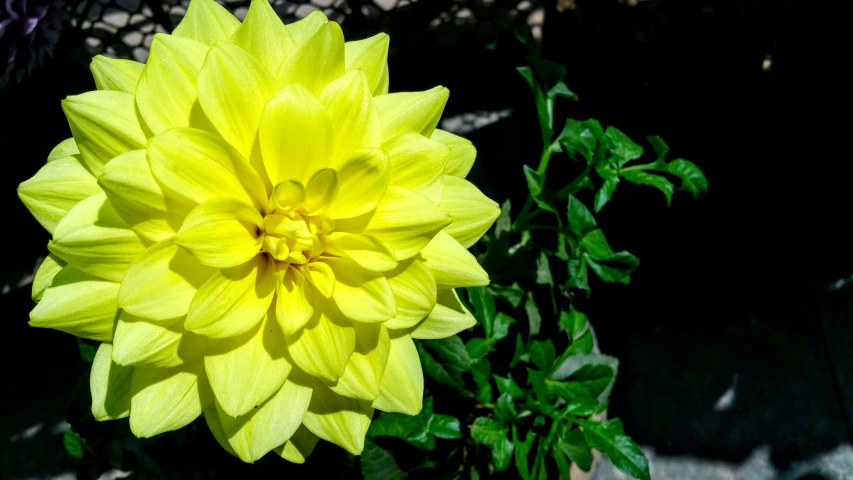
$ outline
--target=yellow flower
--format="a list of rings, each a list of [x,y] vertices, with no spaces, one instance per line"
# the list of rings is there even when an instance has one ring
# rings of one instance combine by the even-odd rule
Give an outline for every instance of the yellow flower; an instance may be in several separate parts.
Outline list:
[[[345,44],[340,27],[319,12],[285,27],[265,0],[254,0],[243,24],[212,0],[193,0],[185,18],[172,35],[156,34],[147,64],[96,57],[91,65],[98,90],[67,98],[62,104],[74,137],[55,147],[45,167],[18,188],[20,198],[51,235],[50,254],[34,279],[31,324],[101,341],[91,373],[92,412],[99,421],[129,416],[134,435],[148,437],[185,426],[202,414],[223,448],[250,463],[272,450],[289,460],[302,463],[320,437],[359,455],[374,409],[417,415],[422,406],[423,376],[413,338],[444,338],[476,323],[460,302],[453,288],[489,284],[487,275],[468,251],[497,218],[499,207],[465,179],[476,154],[471,142],[435,128],[449,94],[443,86],[422,92],[388,94],[387,34]]]

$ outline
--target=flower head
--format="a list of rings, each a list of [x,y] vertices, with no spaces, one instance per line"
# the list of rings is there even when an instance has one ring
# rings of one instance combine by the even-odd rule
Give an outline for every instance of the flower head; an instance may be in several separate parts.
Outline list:
[[[435,128],[449,93],[443,86],[422,92],[388,94],[387,35],[345,43],[339,26],[318,12],[285,28],[266,0],[254,0],[242,24],[212,0],[193,0],[186,17],[171,35],[155,35],[147,64],[96,57],[91,66],[98,90],[67,98],[62,104],[74,137],[55,147],[45,167],[18,188],[20,198],[51,235],[50,253],[34,280],[31,324],[101,341],[91,374],[92,412],[100,420],[127,417],[136,436],[147,437],[184,426],[202,414],[223,448],[251,463],[273,449],[288,460],[302,462],[320,437],[360,454],[374,409],[415,415],[422,406],[423,376],[413,338],[444,338],[476,323],[453,292],[455,287],[489,284],[487,275],[467,250],[497,218],[499,207],[465,179],[476,154],[470,142]]]

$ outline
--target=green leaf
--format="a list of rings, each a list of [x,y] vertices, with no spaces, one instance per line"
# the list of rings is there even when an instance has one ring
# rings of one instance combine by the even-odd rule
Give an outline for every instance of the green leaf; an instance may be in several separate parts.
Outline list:
[[[503,471],[508,467],[511,459],[514,448],[513,443],[507,438],[508,428],[502,422],[486,417],[480,417],[476,419],[471,427],[471,435],[474,441],[487,446],[491,448],[493,456],[493,462],[496,471]]]
[[[527,370],[528,374],[528,378],[533,388],[538,400],[542,404],[548,404],[551,397],[549,387],[545,380],[546,378],[546,374],[540,371],[528,368]]]
[[[556,382],[548,382],[554,392],[564,399],[569,402],[581,398],[590,398],[595,399],[600,403],[607,399],[615,381],[618,368],[618,360],[614,357],[598,354],[591,354],[587,355],[574,355],[566,357],[554,371],[550,378]]]
[[[605,282],[611,283],[616,281],[627,283],[631,273],[639,266],[639,259],[628,251],[623,251],[603,256],[586,255],[585,258],[591,269]]]
[[[511,422],[515,420],[518,414],[513,402],[512,396],[508,393],[503,393],[498,399],[495,405],[495,417],[506,422]]]
[[[526,67],[518,67],[517,70],[527,83],[533,94],[540,126],[543,146],[549,145],[553,133],[551,117],[545,95],[535,78],[532,68]]]
[[[493,351],[492,344],[487,339],[481,338],[473,338],[466,343],[465,348],[471,360],[477,360],[482,358],[490,352]]]
[[[79,459],[84,456],[83,444],[83,440],[78,433],[74,432],[70,427],[64,432],[63,441],[63,445],[66,451],[71,457]]]
[[[641,157],[643,153],[643,148],[634,142],[617,128],[611,126],[606,129],[605,136],[607,138],[611,155],[610,163],[616,168],[620,168],[629,162],[637,159]]]
[[[566,351],[565,356],[567,357],[573,355],[585,355],[592,352],[594,344],[592,330],[588,328],[580,337],[576,338]]]
[[[563,408],[565,412],[572,415],[586,417],[594,414],[601,404],[596,400],[586,397],[582,397],[571,401]]]
[[[427,400],[432,401],[430,396],[425,401],[425,406],[421,413],[417,416],[410,416],[397,413],[392,413],[384,412],[376,417],[371,423],[368,432],[368,436],[373,438],[378,437],[390,437],[402,439],[414,446],[421,449],[427,450],[431,450],[435,448],[435,438],[429,431],[425,418],[431,416],[431,412],[425,413]]]
[[[704,174],[700,168],[691,161],[683,159],[676,159],[669,163],[668,167],[668,171],[682,180],[680,190],[686,190],[692,193],[695,198],[700,198],[706,195],[708,191],[708,183]]]
[[[624,434],[624,430],[620,420],[616,419],[602,422],[584,421],[578,421],[589,446],[605,454],[618,469],[631,476],[641,480],[650,480],[648,461],[644,454],[633,440]]]
[[[553,286],[554,282],[548,258],[545,252],[542,251],[536,262],[536,284],[541,285],[548,285]]]
[[[529,328],[530,336],[533,336],[539,333],[542,319],[538,308],[533,297],[532,292],[528,292],[525,304],[525,311],[527,315],[529,323]]]
[[[551,89],[564,79],[566,74],[566,68],[558,63],[548,60],[537,55],[530,55],[526,58],[528,62],[537,76],[542,79],[547,90]]]
[[[481,359],[473,363],[472,374],[473,379],[478,388],[478,390],[475,398],[480,404],[490,403],[493,397],[491,384],[490,382],[491,370],[489,361],[486,359]]]
[[[493,332],[492,340],[497,341],[503,339],[509,334],[509,330],[512,324],[516,323],[516,320],[512,317],[500,311],[495,318]]]
[[[492,295],[486,287],[469,287],[467,289],[469,300],[473,309],[472,313],[485,330],[487,337],[493,337],[493,325],[496,314],[496,306],[495,301]]]
[[[526,352],[525,351],[525,344],[522,337],[520,333],[517,333],[515,347],[514,351],[513,356],[510,363],[510,368],[512,368],[520,361],[521,361]]]
[[[423,370],[427,375],[440,384],[446,385],[456,389],[465,396],[470,398],[474,396],[471,392],[466,389],[462,380],[456,375],[452,374],[427,351],[423,346],[421,342],[415,342],[420,358]]]
[[[432,340],[424,340],[423,343],[432,349],[438,357],[444,360],[444,365],[450,370],[459,373],[471,370],[472,362],[462,341],[457,335],[442,339]]]
[[[523,442],[518,436],[518,431],[516,425],[512,426],[513,443],[515,446],[515,464],[520,475],[523,480],[528,480],[530,477],[530,470],[528,460],[528,456],[536,438],[536,433],[532,430],[528,430]]]
[[[365,440],[364,449],[360,457],[360,462],[361,472],[365,480],[400,480],[405,479],[407,475],[397,464],[391,452],[383,448],[371,440]]]
[[[93,345],[84,340],[79,337],[76,337],[80,356],[85,362],[89,363],[93,362],[97,351],[98,345]]]
[[[499,297],[505,299],[513,308],[517,308],[521,303],[524,298],[524,290],[520,288],[517,281],[508,287],[495,284],[491,284],[489,288]]]
[[[591,468],[593,460],[593,455],[591,449],[587,443],[583,433],[580,429],[576,428],[565,434],[558,442],[559,449],[566,455],[584,472],[589,472]]]
[[[570,305],[569,311],[561,311],[559,321],[561,325],[568,333],[570,340],[574,341],[584,334],[588,328],[588,321],[586,315],[575,308],[574,305]]]
[[[589,294],[590,290],[588,283],[588,273],[585,258],[582,254],[577,256],[573,254],[573,256],[568,260],[567,265],[568,278],[566,282],[566,287],[584,290]]]
[[[567,119],[563,129],[557,137],[556,142],[559,146],[567,155],[572,156],[576,153],[584,157],[588,164],[592,162],[602,128],[597,123],[582,122],[572,119]],[[598,131],[595,130],[597,125]]]
[[[524,392],[519,385],[515,382],[510,372],[506,378],[495,375],[493,377],[497,385],[500,395],[509,394],[514,399],[522,399],[524,396]]]
[[[529,191],[536,204],[544,210],[559,214],[557,203],[557,198],[553,191],[549,189],[545,186],[545,177],[533,169],[524,164],[524,171]]]
[[[594,201],[594,211],[597,213],[610,201],[619,183],[619,177],[613,174],[610,174],[605,177],[603,175],[604,182],[596,193]]]
[[[665,196],[668,206],[671,205],[671,201],[674,190],[674,186],[669,180],[662,176],[650,174],[642,171],[631,170],[620,172],[621,177],[633,183],[641,185],[646,185],[654,187],[661,191]]]
[[[659,165],[663,165],[665,162],[665,158],[669,151],[669,147],[660,136],[647,136],[647,141],[649,141],[658,157],[655,164]]]
[[[558,470],[562,479],[571,480],[570,465],[565,454],[557,449],[552,449],[552,455],[558,467]]]
[[[541,370],[546,373],[551,371],[556,355],[555,348],[551,340],[539,341],[533,340],[530,349],[530,357],[532,362]]]
[[[579,97],[572,91],[568,87],[564,82],[560,81],[555,84],[548,92],[548,97],[553,98],[569,98],[579,102]]]
[[[459,420],[457,418],[447,415],[435,414],[430,417],[428,425],[429,432],[439,438],[444,439],[457,439],[462,438],[462,434]]]
[[[575,234],[578,238],[582,238],[586,234],[597,227],[596,221],[593,215],[587,207],[579,200],[573,196],[568,196],[568,219],[570,231]]]
[[[597,228],[587,233],[581,240],[581,242],[586,249],[588,253],[594,257],[604,257],[612,254],[613,252],[611,248],[607,242],[602,230]]]

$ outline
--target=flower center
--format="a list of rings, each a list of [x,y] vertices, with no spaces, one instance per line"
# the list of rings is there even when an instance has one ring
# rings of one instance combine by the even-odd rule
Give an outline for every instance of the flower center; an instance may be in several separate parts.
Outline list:
[[[323,253],[324,249],[323,236],[331,233],[335,227],[335,221],[323,214],[336,192],[337,178],[334,170],[324,169],[313,176],[307,187],[298,181],[290,180],[282,182],[274,188],[264,220],[264,239],[262,249],[278,261],[293,264],[304,264]]]
[[[331,233],[334,227],[334,221],[321,215],[309,216],[294,212],[272,213],[264,216],[264,233],[263,250],[273,256],[276,260],[293,264],[303,264],[323,253],[323,235]]]

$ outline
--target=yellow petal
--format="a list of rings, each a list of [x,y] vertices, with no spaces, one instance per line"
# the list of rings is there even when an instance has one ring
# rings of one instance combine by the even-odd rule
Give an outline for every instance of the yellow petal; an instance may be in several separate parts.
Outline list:
[[[116,157],[106,164],[98,180],[98,184],[102,187],[113,207],[122,219],[137,233],[153,241],[161,241],[173,236],[191,207],[190,205],[180,204],[166,198],[151,172],[145,150],[133,150]]]
[[[206,407],[212,403],[213,397],[205,377],[202,362],[199,361],[167,369],[135,367],[130,386],[134,396],[131,401],[130,426],[132,433],[140,438],[148,438],[161,433],[178,429],[189,424],[199,416]]]
[[[154,35],[149,56],[136,89],[136,102],[140,113],[146,124],[153,134],[159,134],[171,128],[190,126],[194,108],[198,110],[196,89],[197,77],[210,47],[196,41],[178,36],[159,33]]]
[[[407,188],[424,195],[438,205],[442,195],[442,184],[444,166],[450,150],[445,146],[430,140],[419,134],[410,133],[399,136],[383,144],[383,148],[389,155],[391,174],[391,184]]]
[[[276,284],[276,317],[280,327],[285,335],[292,335],[300,329],[310,320],[314,313],[314,289],[298,269],[292,268],[281,269],[277,274],[279,279]]]
[[[222,137],[235,147],[244,158],[249,158],[257,133],[262,111],[266,102],[276,91],[275,81],[271,73],[248,53],[239,47],[226,43],[219,43],[210,51],[198,78],[198,92],[199,102],[205,113]]]
[[[211,46],[218,41],[230,39],[239,26],[239,21],[223,7],[213,0],[191,0],[189,7],[185,16],[173,32],[174,36],[188,38],[202,43],[206,45]]]
[[[298,266],[299,270],[317,291],[327,298],[333,296],[336,285],[336,280],[333,270],[326,264],[322,262],[313,262],[302,266]]]
[[[275,450],[284,459],[297,464],[302,464],[314,450],[319,438],[308,430],[304,425],[300,425],[296,431],[286,443]]]
[[[476,324],[476,320],[460,301],[455,290],[445,290],[438,295],[438,301],[433,310],[425,319],[416,325],[410,331],[411,337],[419,339],[439,339],[448,337],[470,328]]]
[[[393,292],[387,280],[383,274],[366,270],[350,259],[342,257],[326,257],[321,260],[331,267],[335,274],[336,283],[333,297],[338,307],[344,315],[353,320],[364,322],[382,322],[394,316],[396,311]]]
[[[34,277],[32,287],[32,299],[36,302],[40,301],[46,289],[50,287],[55,277],[67,264],[55,255],[51,254],[43,259]]]
[[[408,328],[419,322],[432,312],[436,304],[437,292],[436,284],[431,274],[418,256],[400,264],[397,269],[385,274],[394,293],[397,310],[396,316],[385,323],[386,327],[394,329],[401,329]]]
[[[365,149],[353,153],[337,167],[339,188],[335,200],[326,212],[328,216],[335,219],[355,217],[369,212],[375,208],[386,192],[390,181],[390,166],[388,156],[382,149]]]
[[[62,103],[62,107],[77,145],[87,168],[96,176],[100,174],[103,166],[114,157],[129,150],[144,148],[147,140],[137,117],[134,96],[128,93],[106,90],[98,90],[66,98]]]
[[[36,219],[48,232],[52,233],[59,222],[69,210],[81,201],[101,191],[94,176],[87,170],[78,156],[70,156],[46,163],[33,177],[21,183],[18,188],[18,196]]]
[[[153,245],[134,262],[128,270],[121,287],[119,295],[119,304],[122,309],[130,314],[152,320],[167,320],[186,315],[196,291],[215,273],[217,269],[201,264],[185,250],[175,245],[174,241],[170,239]]]
[[[267,0],[252,0],[244,20],[231,39],[230,42],[240,47],[262,63],[269,72],[276,72],[285,57],[296,48],[290,34]]]
[[[320,10],[315,10],[303,19],[287,25],[285,25],[294,42],[297,46],[301,45],[305,42],[324,25],[328,23],[329,21],[325,14]]]
[[[111,90],[134,94],[141,74],[145,65],[136,61],[110,58],[102,55],[97,55],[91,60],[90,69],[93,75],[97,90]]]
[[[55,146],[48,155],[47,162],[48,162],[74,155],[78,155],[80,152],[73,137],[64,140]]]
[[[336,232],[324,237],[325,241],[325,251],[333,255],[348,257],[364,268],[373,271],[382,272],[394,269],[397,265],[396,257],[392,248],[386,243],[375,237],[367,235],[342,233]]]
[[[356,341],[354,328],[351,321],[342,314],[332,302],[315,298],[315,313],[313,318],[308,322],[304,328],[295,334],[286,336],[288,349],[295,365],[308,374],[332,382],[336,381],[344,372],[347,363],[355,348]]]
[[[328,165],[330,154],[332,131],[331,122],[325,109],[318,99],[302,86],[297,84],[288,84],[281,88],[267,103],[260,121],[259,138],[264,166],[272,184],[276,185],[285,180],[293,179],[305,183],[318,170]]]
[[[305,194],[304,207],[306,212],[314,215],[318,215],[324,213],[328,207],[334,200],[338,190],[338,179],[335,170],[328,168],[317,171],[310,179],[305,189]]]
[[[364,74],[357,70],[349,73],[326,85],[319,97],[328,112],[334,133],[331,165],[336,166],[356,151],[367,148],[376,148],[380,146],[382,139],[382,125],[378,110],[374,104],[371,92]]]
[[[367,78],[369,87],[374,96],[387,94],[388,90],[389,80],[387,61],[390,40],[388,34],[380,33],[364,40],[346,42],[345,46],[346,66],[346,71],[357,70],[362,70]]]
[[[449,213],[452,218],[452,222],[444,231],[460,243],[464,248],[469,248],[476,243],[491,226],[500,214],[500,206],[495,202],[487,197],[476,187],[466,180],[452,176],[445,176],[443,184],[442,196],[439,207]]]
[[[216,338],[232,337],[250,330],[263,318],[272,302],[275,289],[275,276],[274,267],[265,255],[259,255],[244,264],[235,267],[223,269],[212,276],[199,290],[194,297],[184,326],[189,330],[199,334]]]
[[[99,193],[84,200],[71,209],[59,223],[54,231],[54,239],[48,245],[50,251],[73,266],[90,274],[116,282],[121,282],[130,265],[145,249],[139,237],[119,217],[108,202],[105,194]]]
[[[455,135],[440,129],[435,129],[429,139],[447,146],[450,150],[450,154],[445,165],[444,174],[454,176],[460,178],[465,178],[471,169],[476,157],[476,150],[471,142],[464,138]]]
[[[222,405],[217,402],[219,418],[228,441],[235,452],[243,461],[251,463],[258,460],[267,453],[288,440],[299,428],[312,396],[312,388],[288,378],[286,382],[267,400],[242,417],[235,418],[222,411]]]
[[[430,271],[439,288],[446,288],[480,286],[485,286],[489,284],[489,277],[479,264],[474,256],[447,233],[442,231],[420,252],[427,267]]]
[[[175,238],[175,243],[184,248],[203,264],[219,268],[226,268],[243,264],[256,256],[261,247],[262,239],[263,220],[256,209],[238,200],[230,198],[214,198],[203,203],[189,213]]]
[[[105,342],[100,344],[93,362],[90,377],[90,389],[92,400],[91,411],[96,420],[102,421],[123,418],[129,416],[131,399],[131,379],[134,367],[122,367],[111,360],[112,344]]]
[[[381,381],[379,395],[372,406],[383,411],[403,413],[409,415],[416,415],[421,411],[423,398],[424,379],[417,350],[410,336],[398,331],[392,331],[390,350],[387,366]]]
[[[368,401],[352,399],[336,394],[326,387],[318,385],[315,389],[308,410],[305,414],[303,424],[314,434],[323,439],[338,445],[354,455],[358,455],[362,452],[364,445],[364,439],[372,418],[374,410]]]
[[[112,360],[120,365],[154,368],[165,368],[172,367],[199,359],[207,348],[208,340],[185,330],[183,325],[184,317],[153,323],[147,319],[134,316],[122,311],[117,324],[113,340]]]
[[[212,390],[221,409],[232,417],[237,417],[245,414],[255,408],[280,389],[292,368],[290,362],[285,358],[286,348],[284,337],[276,324],[274,309],[270,309],[266,319],[251,330],[244,334],[229,338],[213,341],[205,356],[205,368]]]
[[[374,101],[381,114],[383,129],[383,138],[387,140],[405,133],[417,133],[429,137],[437,125],[449,96],[449,91],[444,87],[439,86],[423,92],[403,92],[383,95],[375,97]]]
[[[345,54],[343,34],[339,25],[334,22],[327,22],[302,44],[297,43],[297,49],[285,58],[280,67],[277,75],[281,84],[296,83],[300,84],[315,95],[319,95],[323,88],[332,81],[342,76],[345,70]]]
[[[390,347],[390,338],[386,328],[381,324],[368,324],[355,322],[356,338],[356,348],[347,365],[344,375],[328,387],[334,392],[347,397],[373,401],[379,393],[379,385],[388,359]]]
[[[390,245],[394,250],[398,261],[402,261],[415,255],[428,244],[433,237],[451,221],[450,216],[425,197],[402,187],[390,186],[373,213],[350,219],[336,220],[336,231],[359,233],[375,236]]]
[[[248,162],[237,154],[218,136],[201,130],[189,128],[181,128],[167,131],[152,138],[148,145],[148,154],[151,170],[162,187],[167,199],[172,198],[181,203],[198,204],[213,198],[225,197],[238,199],[259,208],[267,202],[266,190],[260,177]]]
[[[276,185],[271,196],[271,209],[277,209],[289,212],[293,211],[302,205],[306,197],[306,193],[305,188],[301,182],[294,180],[287,180]]]
[[[30,326],[55,329],[93,340],[111,341],[118,307],[116,298],[118,294],[119,284],[94,277],[71,266],[65,266],[54,278],[51,286],[46,289],[41,300],[30,313]]]
[[[226,435],[221,423],[215,403],[205,408],[203,412],[207,425],[217,442],[229,453],[234,456],[238,456],[229,443]]]

